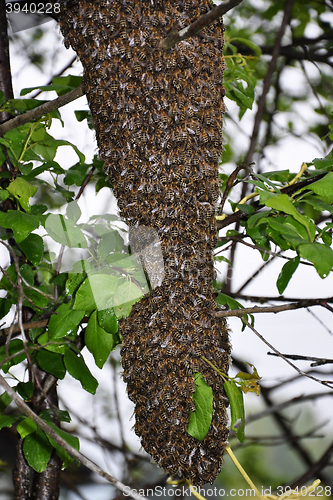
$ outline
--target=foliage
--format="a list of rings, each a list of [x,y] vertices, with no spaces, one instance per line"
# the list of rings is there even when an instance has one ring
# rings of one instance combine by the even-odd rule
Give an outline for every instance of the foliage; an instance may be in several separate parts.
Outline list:
[[[78,199],[87,182],[95,187],[96,195],[104,187],[113,189],[103,172],[103,165],[96,155],[90,163],[74,143],[51,136],[49,128],[55,119],[64,124],[59,110],[52,113],[7,132],[0,140],[0,165],[9,158],[13,171],[0,171],[0,244],[7,249],[10,263],[2,268],[0,308],[0,321],[6,322],[15,308],[15,321],[21,328],[7,332],[7,342],[0,347],[0,369],[15,381],[15,389],[25,401],[30,402],[34,388],[25,373],[20,380],[12,369],[18,365],[25,367],[27,362],[63,381],[67,372],[89,393],[96,394],[98,382],[87,366],[85,347],[91,353],[98,368],[102,369],[112,351],[121,343],[117,321],[128,316],[134,303],[150,290],[146,277],[136,257],[130,254],[118,215],[97,213],[84,223]],[[282,295],[302,262],[308,262],[321,278],[326,278],[333,269],[332,233],[333,197],[333,154],[329,149],[333,139],[333,125],[329,123],[332,106],[328,94],[333,82],[331,66],[321,65],[322,77],[312,85],[318,99],[314,119],[307,123],[304,135],[314,137],[323,150],[322,156],[291,172],[287,169],[261,170],[246,165],[246,175],[238,174],[229,192],[229,205],[225,215],[218,217],[228,229],[217,241],[216,256],[232,241],[251,241],[265,263],[272,253],[289,252],[276,281],[277,292]],[[248,111],[254,109],[267,69],[267,58],[275,44],[275,27],[279,26],[284,3],[265,0],[260,8],[250,1],[240,7],[236,16],[229,16],[226,22],[226,97],[237,105],[238,120],[246,119]],[[282,75],[289,68],[306,70],[301,64],[302,44],[310,24],[318,26],[321,35],[307,42],[315,62],[317,43],[322,36],[322,50],[329,50],[328,23],[324,20],[325,4],[308,1],[295,3],[283,61],[279,62],[265,106],[262,125],[267,125],[264,139],[258,150],[280,142],[286,134],[296,134],[299,115],[297,104],[308,100],[308,89],[283,90]],[[54,447],[66,468],[73,459],[27,417],[7,413],[11,400],[4,392],[0,397],[0,428],[16,424],[23,443],[23,451],[30,466],[38,472],[44,471]],[[211,389],[197,372],[194,399],[196,411],[189,415],[188,433],[200,440],[205,439],[213,413]],[[258,390],[255,370],[249,380],[244,373],[223,382],[231,405],[231,427],[241,442],[244,438],[244,411],[242,390]],[[33,88],[63,95],[80,85],[81,77],[70,76],[54,78],[51,85],[37,85]],[[0,94],[1,109],[18,116],[45,102],[27,98],[7,100]],[[236,139],[229,138],[222,164],[234,166],[244,160],[244,151],[239,152]],[[68,168],[56,161],[57,151],[65,146],[75,150],[78,162]],[[222,286],[216,282],[217,303],[234,310],[243,307],[239,301],[223,292]],[[55,426],[49,413],[45,410],[40,416],[75,449],[79,449],[78,439]],[[16,336],[24,330],[22,311],[25,307],[30,313],[29,338]],[[87,127],[93,128],[89,111],[77,110],[75,116],[78,122],[87,120]],[[240,200],[238,188],[240,183],[248,185],[249,196]],[[278,115],[284,116],[286,127],[280,127],[271,122]],[[221,173],[221,196],[226,188],[229,176]],[[238,213],[239,226],[229,230],[228,225]],[[58,420],[70,422],[68,412],[58,412]],[[62,271],[62,266],[68,255],[76,257]],[[33,89],[22,89],[22,98]],[[41,64],[42,58],[32,59],[32,63]],[[240,418],[242,425],[234,427]]]

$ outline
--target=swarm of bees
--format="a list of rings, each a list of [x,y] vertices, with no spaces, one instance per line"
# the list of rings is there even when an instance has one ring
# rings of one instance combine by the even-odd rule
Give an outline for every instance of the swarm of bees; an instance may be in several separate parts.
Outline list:
[[[151,227],[158,236],[164,263],[164,272],[161,279],[160,266],[154,271],[154,258],[144,257],[149,264],[149,272],[157,279],[153,291],[134,306],[130,315],[120,326],[123,337],[122,360],[129,398],[135,403],[135,432],[140,436],[143,447],[168,474],[183,476],[198,485],[214,481],[221,468],[223,452],[228,436],[226,409],[228,404],[221,377],[206,363],[203,356],[225,374],[228,370],[230,347],[225,321],[214,316],[217,307],[212,295],[212,281],[215,277],[212,253],[216,242],[215,207],[219,191],[218,160],[222,152],[223,96],[223,22],[219,20],[202,30],[199,36],[184,41],[167,51],[160,50],[159,43],[171,29],[182,29],[211,9],[211,0],[78,0],[61,0],[60,24],[67,48],[71,45],[82,61],[88,101],[95,125],[100,157],[105,161],[105,171],[112,181],[122,216],[130,227],[140,232],[140,226]],[[193,395],[195,391],[194,376],[199,371],[214,391],[213,416],[208,434],[201,442],[187,433],[190,412],[195,410]]]

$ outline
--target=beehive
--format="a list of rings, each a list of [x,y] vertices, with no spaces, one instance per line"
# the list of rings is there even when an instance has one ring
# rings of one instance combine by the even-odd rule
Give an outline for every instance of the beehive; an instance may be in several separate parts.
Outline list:
[[[130,317],[121,323],[123,339],[122,360],[129,398],[135,403],[135,430],[144,448],[167,473],[187,478],[197,485],[213,482],[221,468],[223,451],[228,435],[225,410],[228,402],[223,389],[223,381],[201,357],[205,357],[227,374],[230,350],[227,330],[224,320],[211,315],[218,309],[212,296],[212,281],[215,276],[212,252],[216,243],[215,207],[219,192],[218,163],[222,151],[223,89],[223,22],[219,20],[201,32],[200,36],[182,42],[168,51],[159,50],[159,43],[171,29],[182,29],[211,9],[210,0],[61,0],[60,24],[66,46],[72,46],[82,62],[88,101],[95,125],[100,157],[105,161],[105,170],[113,184],[121,215],[132,228],[150,227],[156,230],[161,242],[165,273],[163,282],[133,307]],[[202,442],[187,434],[189,414],[193,410],[194,372],[200,372],[214,393],[213,418],[207,435]]]

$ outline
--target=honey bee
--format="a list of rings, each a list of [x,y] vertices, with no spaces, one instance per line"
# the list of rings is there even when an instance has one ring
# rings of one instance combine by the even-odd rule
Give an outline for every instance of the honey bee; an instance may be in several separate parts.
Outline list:
[[[118,82],[114,80],[112,81],[111,82],[110,87],[111,91],[116,92],[118,89]]]
[[[91,37],[93,37],[95,33],[95,29],[94,26],[88,26],[87,29],[87,34]]]

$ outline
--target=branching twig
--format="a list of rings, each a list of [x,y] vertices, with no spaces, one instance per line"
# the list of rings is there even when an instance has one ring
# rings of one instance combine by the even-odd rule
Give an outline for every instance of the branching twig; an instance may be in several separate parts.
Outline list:
[[[125,485],[102,469],[96,464],[88,458],[68,444],[65,440],[60,437],[57,432],[50,427],[47,423],[35,414],[6,381],[2,375],[0,375],[0,384],[16,404],[21,412],[27,417],[34,421],[39,428],[43,431],[69,454],[72,458],[77,459],[80,463],[107,480],[127,496],[130,496],[136,500],[143,500],[146,498],[136,492],[136,491]]]
[[[49,321],[49,319],[44,319],[42,320],[35,321],[24,323],[22,324],[24,330],[27,330],[33,328],[42,328],[46,327]],[[12,324],[12,326],[4,329],[0,330],[0,337],[9,335],[11,333],[16,333],[20,332],[20,327],[21,326]],[[50,315],[52,314],[51,312]]]
[[[227,241],[225,242],[233,241],[236,243],[240,243],[250,248],[258,250],[263,253],[270,255],[273,257],[278,257],[287,260],[292,260],[292,258],[282,255],[281,252],[274,252],[270,250],[268,250],[257,245],[246,242],[243,238],[250,237],[248,236],[244,234],[245,235],[233,236],[227,236],[218,238],[218,242],[222,242]],[[307,265],[312,267],[313,265],[309,262],[304,261],[300,261],[300,264]],[[218,255],[219,251],[214,254],[214,255]]]
[[[289,364],[292,368],[296,370],[299,374],[311,379],[323,385],[332,389],[333,389],[333,382],[331,381],[324,381],[312,376],[301,370],[288,359],[273,346],[247,321],[243,318],[242,319],[242,320],[260,339],[271,349],[280,357]]]
[[[250,145],[246,159],[246,163],[251,163],[258,139],[260,126],[261,125],[266,101],[266,97],[270,88],[272,79],[276,66],[277,59],[279,55],[283,36],[287,25],[289,21],[294,1],[295,0],[287,0],[281,25],[274,46],[271,59],[269,65],[263,84],[263,90],[258,102],[258,107],[252,132]]]
[[[293,489],[304,484],[312,478],[318,476],[319,472],[323,470],[330,463],[333,453],[333,442],[319,459],[303,474],[294,481],[290,486],[291,489]]]
[[[215,21],[221,17],[230,10],[240,4],[243,0],[227,0],[218,6],[215,6],[213,9],[185,28],[179,31],[171,30],[167,37],[162,40],[159,45],[160,49],[168,50],[169,49],[178,43],[188,38],[195,36],[204,28],[208,26]]]
[[[286,297],[282,295],[278,296],[259,296],[240,294],[236,294],[232,292],[228,295],[238,300],[242,300],[247,301],[258,303],[264,303],[277,301],[278,302],[299,302],[305,300],[313,300],[312,298],[306,299],[302,298]],[[321,298],[322,303],[321,305],[325,308],[327,303],[333,303],[333,297],[328,298]],[[319,299],[314,299],[317,300]]]
[[[267,417],[269,415],[277,413],[291,406],[298,404],[302,404],[308,401],[312,401],[324,397],[333,397],[332,390],[327,392],[322,392],[303,395],[288,399],[288,400],[278,404],[270,406],[270,407],[258,412],[254,414],[249,415],[245,420],[246,425],[259,419]]]
[[[56,99],[42,104],[36,108],[26,112],[25,113],[7,121],[0,126],[0,136],[13,129],[37,119],[73,101],[82,96],[85,92],[84,87],[82,82],[77,88]]]
[[[287,354],[283,354],[284,357],[289,359],[298,360],[312,361],[314,362],[309,365],[312,367],[320,366],[322,365],[329,364],[333,364],[333,359],[321,358],[299,355]],[[274,352],[267,352],[267,355],[275,356],[279,356]]]
[[[242,318],[245,314],[266,313],[276,313],[284,311],[305,308],[318,305],[323,306],[327,300],[332,302],[333,298],[326,299],[322,299],[308,299],[283,305],[269,306],[262,307],[260,306],[222,311],[216,312],[211,314],[217,317],[225,317],[234,316]]]

